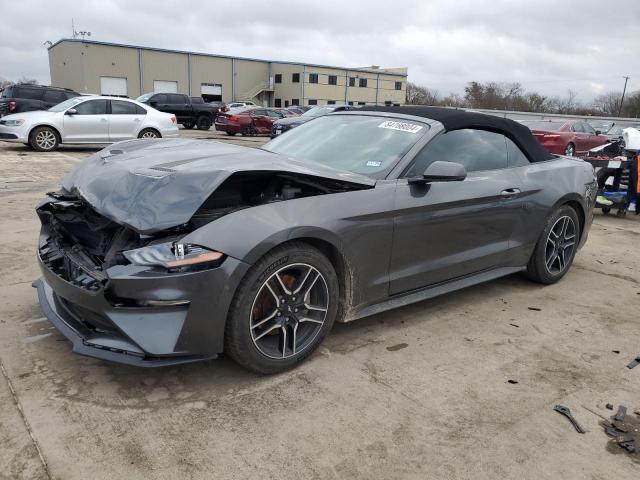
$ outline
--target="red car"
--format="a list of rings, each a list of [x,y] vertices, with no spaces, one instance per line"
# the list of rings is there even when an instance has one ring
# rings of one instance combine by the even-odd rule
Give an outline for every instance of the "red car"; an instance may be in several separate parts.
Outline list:
[[[541,120],[520,122],[529,128],[540,143],[550,152],[556,154],[572,156],[576,154],[580,155],[585,154],[591,149],[608,143],[607,137],[596,130],[585,121],[579,120],[567,121]]]
[[[233,113],[227,112],[219,114],[215,121],[215,126],[216,130],[226,132],[230,137],[239,133],[245,136],[264,135],[262,134],[270,135],[272,126],[275,121],[285,117],[285,114],[275,109],[259,108],[253,108]]]

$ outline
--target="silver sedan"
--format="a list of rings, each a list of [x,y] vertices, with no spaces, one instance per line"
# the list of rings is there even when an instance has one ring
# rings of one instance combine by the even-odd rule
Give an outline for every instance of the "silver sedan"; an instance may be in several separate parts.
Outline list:
[[[136,138],[169,138],[178,136],[178,129],[175,115],[161,112],[147,105],[124,98],[100,96],[83,96],[70,99],[55,106],[46,111],[33,111],[8,115],[0,118],[0,140],[24,143],[39,151],[53,151],[61,144],[82,144],[111,143]]]

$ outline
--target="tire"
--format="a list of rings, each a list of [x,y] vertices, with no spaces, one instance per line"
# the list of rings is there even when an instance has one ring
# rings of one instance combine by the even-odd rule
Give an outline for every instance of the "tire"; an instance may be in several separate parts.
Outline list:
[[[225,131],[227,132],[225,133],[229,136],[235,136],[236,134],[236,132]]]
[[[322,342],[335,322],[339,309],[339,285],[336,273],[331,263],[320,251],[304,243],[290,242],[269,252],[251,268],[239,286],[231,306],[225,331],[225,352],[236,362],[250,371],[265,374],[279,373],[292,368],[310,356]]]
[[[527,276],[533,281],[544,284],[553,284],[560,280],[570,268],[575,256],[580,237],[580,223],[576,211],[568,205],[563,205],[556,210],[548,220],[527,266]]]
[[[34,150],[42,152],[50,152],[55,150],[59,147],[60,139],[57,132],[53,128],[44,126],[45,127],[38,127],[32,130],[29,136],[29,144]]]
[[[601,210],[604,215],[608,215],[610,213],[611,209],[610,207],[602,207],[602,209]]]
[[[575,146],[573,143],[569,143],[565,148],[565,153],[563,153],[567,156],[574,156],[575,152]]]
[[[246,126],[242,133],[242,136],[254,136],[256,135],[256,131],[254,126],[253,125],[249,125],[247,126]]]
[[[211,118],[208,117],[204,115],[202,115],[198,117],[196,121],[196,125],[199,130],[209,130],[212,124]]]
[[[190,122],[192,123],[184,123],[182,124],[183,128],[188,129],[193,129],[195,125],[195,122]]]
[[[141,139],[146,139],[161,138],[161,137],[160,133],[156,130],[151,128],[145,128],[138,134],[138,138]]]

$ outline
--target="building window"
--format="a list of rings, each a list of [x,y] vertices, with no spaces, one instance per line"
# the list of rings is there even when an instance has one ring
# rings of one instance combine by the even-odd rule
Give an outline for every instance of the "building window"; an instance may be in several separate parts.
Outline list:
[[[332,105],[336,104],[336,101],[334,100],[328,100],[327,103],[328,105]]]
[[[309,76],[309,83],[318,83],[318,74],[316,73],[310,73]]]
[[[348,80],[349,87],[355,87],[355,77],[349,77]]]
[[[359,81],[359,87],[367,88],[367,79],[365,78],[360,78]]]
[[[292,82],[295,83],[299,83],[300,81],[300,73],[293,73],[292,76]]]
[[[360,106],[362,106],[366,105],[366,102],[358,102],[359,107]]]
[[[282,104],[282,100],[278,98],[277,97],[274,101],[274,105],[276,108],[280,108]]]
[[[275,74],[275,83],[282,83],[282,74]]]
[[[396,81],[395,84],[395,90],[402,90],[402,82],[400,81]]]
[[[337,76],[335,75],[329,75],[328,78],[328,84],[331,85],[337,85]]]
[[[354,102],[353,101],[349,101],[348,104],[348,105],[353,106],[354,104]]]
[[[289,101],[287,100],[285,100],[285,108],[289,107]]]
[[[309,99],[308,101],[308,105],[316,105],[318,104],[316,99]]]
[[[292,99],[291,102],[292,105],[297,105],[295,106],[299,105],[299,99]]]

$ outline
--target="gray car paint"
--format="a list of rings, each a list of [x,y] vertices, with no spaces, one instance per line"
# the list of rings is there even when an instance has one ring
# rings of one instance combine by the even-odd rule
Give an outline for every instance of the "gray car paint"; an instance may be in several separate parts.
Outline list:
[[[225,272],[219,281],[205,282],[189,293],[199,307],[174,321],[189,328],[169,329],[178,339],[174,348],[155,352],[159,356],[212,356],[222,351],[224,327],[231,299],[247,269],[272,248],[292,239],[304,239],[329,246],[339,253],[346,266],[345,280],[352,291],[344,320],[348,320],[518,271],[524,268],[549,216],[558,204],[574,201],[582,219],[582,245],[591,222],[595,188],[593,169],[583,161],[562,157],[521,167],[470,173],[464,181],[410,186],[402,174],[417,152],[444,128],[440,123],[427,121],[432,127],[383,179],[377,181],[349,173],[321,169],[265,152],[250,152],[229,147],[209,146],[212,142],[182,143],[165,142],[120,144],[116,147],[127,151],[126,159],[112,169],[127,186],[110,188],[80,168],[64,184],[85,197],[97,210],[115,220],[145,231],[161,231],[160,225],[173,225],[183,220],[232,172],[259,169],[296,172],[344,180],[373,188],[266,204],[230,213],[186,235],[182,241],[201,245],[226,253],[237,267]],[[169,189],[169,200],[162,197],[160,188],[150,186],[157,178],[146,179],[140,172],[160,163],[174,161],[181,150],[183,170],[173,176],[175,184],[161,176],[158,185]],[[146,274],[132,270],[118,272],[129,282],[119,282],[121,295],[137,295]],[[355,112],[342,112],[333,115],[374,115],[426,121],[407,115]],[[521,194],[504,199],[500,193],[507,188],[520,188]],[[99,154],[88,161],[99,172],[101,158]],[[145,295],[159,296],[150,280]],[[167,282],[178,289],[183,280],[177,276]],[[152,208],[153,220],[145,219],[145,213]],[[187,171],[193,166],[199,174],[193,175]],[[179,216],[171,212],[171,208],[179,208]],[[215,179],[201,179],[206,173]]]

